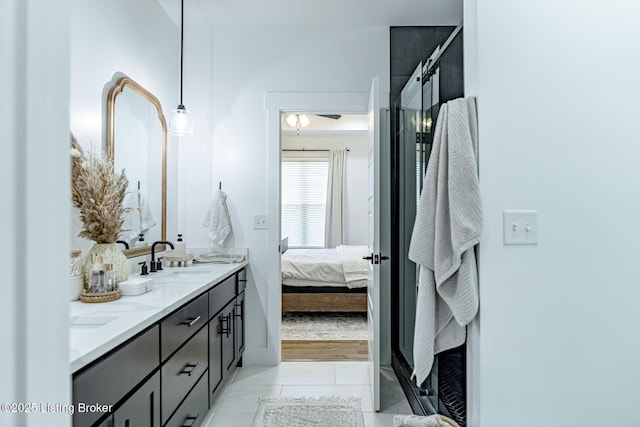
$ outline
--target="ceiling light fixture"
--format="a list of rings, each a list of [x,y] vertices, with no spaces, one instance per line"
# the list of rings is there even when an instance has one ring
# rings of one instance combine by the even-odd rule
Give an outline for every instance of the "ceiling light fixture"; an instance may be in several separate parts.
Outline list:
[[[292,127],[295,127],[299,135],[300,128],[303,127],[307,127],[310,123],[310,121],[308,117],[304,114],[290,114],[286,119],[287,123]]]
[[[191,112],[187,111],[183,103],[183,72],[184,20],[184,0],[181,0],[181,13],[180,36],[180,87],[179,91],[180,99],[179,105],[172,112],[169,123],[169,134],[180,136],[193,134],[193,117]]]

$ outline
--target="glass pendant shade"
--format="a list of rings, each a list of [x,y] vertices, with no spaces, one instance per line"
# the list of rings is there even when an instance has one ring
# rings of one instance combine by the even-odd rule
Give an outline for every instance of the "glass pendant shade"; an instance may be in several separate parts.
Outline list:
[[[184,105],[180,104],[176,109],[172,110],[169,122],[169,133],[176,136],[191,135],[193,134],[193,114],[185,109]]]

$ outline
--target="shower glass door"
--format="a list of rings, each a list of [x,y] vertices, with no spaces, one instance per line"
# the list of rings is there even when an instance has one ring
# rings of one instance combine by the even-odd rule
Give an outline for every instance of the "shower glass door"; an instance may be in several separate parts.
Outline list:
[[[415,323],[416,291],[416,266],[408,257],[408,250],[416,214],[417,201],[421,186],[423,166],[421,161],[422,133],[422,63],[420,63],[402,91],[400,96],[399,127],[399,154],[403,167],[399,175],[400,232],[399,241],[400,266],[399,271],[399,299],[400,307],[399,311],[398,328],[399,350],[412,371],[413,368],[413,343]]]
[[[418,205],[425,175],[432,148],[436,121],[439,108],[439,68],[427,76],[427,82],[423,78],[423,67],[420,63],[399,96],[398,104],[399,112],[397,121],[399,148],[399,158],[402,165],[399,175],[399,231],[399,263],[398,300],[399,306],[397,323],[398,351],[406,363],[411,372],[414,366],[413,357],[418,268],[416,264],[409,259],[408,253]],[[437,390],[437,375],[428,378],[422,385],[426,395],[433,396]],[[437,372],[437,360],[434,365],[433,372]]]

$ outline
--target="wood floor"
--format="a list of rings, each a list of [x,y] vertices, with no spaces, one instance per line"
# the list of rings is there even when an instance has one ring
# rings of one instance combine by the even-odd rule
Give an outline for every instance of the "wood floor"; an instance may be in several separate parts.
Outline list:
[[[282,340],[282,361],[336,361],[355,360],[360,361],[367,360],[368,356],[367,344],[367,340]]]

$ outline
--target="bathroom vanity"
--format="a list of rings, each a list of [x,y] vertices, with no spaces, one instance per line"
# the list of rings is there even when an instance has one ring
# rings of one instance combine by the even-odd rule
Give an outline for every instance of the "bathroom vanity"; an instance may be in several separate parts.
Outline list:
[[[94,426],[106,427],[151,426],[197,426],[201,424],[213,402],[236,367],[241,365],[244,348],[244,297],[246,282],[246,262],[237,264],[211,265],[186,268],[168,268],[154,276],[153,291],[138,296],[124,297],[117,301],[100,304],[71,303],[70,362],[73,379],[72,391],[74,407],[73,425],[77,427]]]

